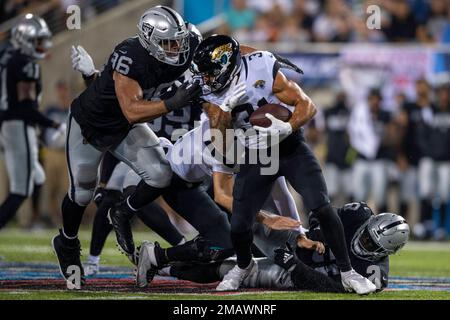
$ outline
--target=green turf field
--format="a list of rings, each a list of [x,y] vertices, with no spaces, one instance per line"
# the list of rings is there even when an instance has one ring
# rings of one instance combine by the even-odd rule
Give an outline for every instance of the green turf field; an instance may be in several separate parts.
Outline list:
[[[450,291],[423,291],[415,290],[385,291],[379,294],[360,297],[355,294],[323,294],[303,292],[276,292],[235,294],[223,296],[217,296],[205,294],[169,294],[151,294],[136,292],[131,293],[97,292],[89,292],[25,290],[5,291],[0,288],[0,299],[134,299],[270,299],[274,300],[281,299],[285,300],[289,299],[450,299]],[[401,252],[391,258],[391,269],[390,276],[415,277],[429,277],[450,278],[450,242],[430,243],[409,242]],[[0,254],[5,262],[56,262],[49,242],[56,231],[33,232],[16,229],[7,229],[0,232]],[[108,240],[101,259],[102,265],[121,266],[129,266],[129,262],[116,248],[113,235]],[[80,234],[83,250],[82,262],[87,257],[90,232],[83,230]],[[159,240],[164,247],[165,243],[150,233],[136,232],[134,241],[139,244],[142,239]]]

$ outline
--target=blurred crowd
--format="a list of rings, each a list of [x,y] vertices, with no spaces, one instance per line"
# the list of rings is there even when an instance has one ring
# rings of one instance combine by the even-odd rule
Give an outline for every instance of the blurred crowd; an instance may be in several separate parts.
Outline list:
[[[225,25],[217,31],[231,33],[241,41],[282,42],[416,42],[429,43],[450,41],[450,3],[446,0],[269,0],[232,0],[230,8],[225,12]],[[366,22],[371,13],[367,13],[368,5],[377,5],[381,10],[380,29],[371,30],[367,27]]]
[[[433,87],[424,79],[418,79],[415,84],[416,98],[409,102],[401,92],[396,98],[396,106],[388,111],[383,105],[383,97],[380,90],[373,88],[369,93],[366,100],[355,104],[351,102],[343,92],[337,92],[334,105],[324,109],[322,114],[316,117],[313,127],[309,129],[309,143],[325,145],[324,170],[325,177],[333,203],[337,205],[352,201],[370,201],[378,212],[397,212],[411,222],[415,220],[413,231],[415,238],[444,240],[449,232],[450,217],[450,83],[443,83]],[[412,218],[413,206],[418,212],[418,217]]]
[[[63,30],[66,26],[66,22],[67,14],[66,9],[72,5],[77,5],[81,10],[81,15],[82,19],[87,20],[91,19],[97,15],[115,6],[124,1],[125,0],[2,0],[0,6],[0,24],[20,15],[30,12],[32,12],[44,18],[52,31],[52,32],[56,33]]]

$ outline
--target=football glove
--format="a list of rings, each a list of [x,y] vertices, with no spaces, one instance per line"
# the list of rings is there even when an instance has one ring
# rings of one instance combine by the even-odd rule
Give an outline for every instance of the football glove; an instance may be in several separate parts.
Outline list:
[[[198,81],[191,83],[193,82],[185,81],[181,86],[177,88],[174,95],[164,100],[165,105],[168,110],[171,111],[185,107],[189,105],[190,101],[200,96],[202,92],[202,89]]]
[[[89,77],[93,75],[94,73],[98,72],[95,68],[94,62],[93,62],[92,58],[82,46],[78,45],[77,47],[73,46],[72,47],[71,55],[72,65],[74,69],[75,70],[81,72],[85,77]]]
[[[227,112],[231,112],[234,108],[238,104],[240,100],[246,93],[246,85],[245,83],[241,83],[235,85],[230,95],[226,97],[222,104],[219,106],[223,111]]]
[[[49,147],[54,148],[60,148],[64,147],[66,135],[67,127],[65,123],[62,123],[52,132],[47,142]]]
[[[270,126],[266,128],[264,127],[257,126],[253,126],[253,128],[261,133],[273,136],[278,135],[279,137],[279,141],[281,142],[291,134],[293,130],[291,125],[289,122],[285,122],[276,118],[272,115],[266,112],[265,116],[272,121]]]
[[[286,243],[286,247],[284,248],[279,248],[274,250],[275,254],[274,259],[275,264],[290,272],[295,268],[299,261],[289,243]]]

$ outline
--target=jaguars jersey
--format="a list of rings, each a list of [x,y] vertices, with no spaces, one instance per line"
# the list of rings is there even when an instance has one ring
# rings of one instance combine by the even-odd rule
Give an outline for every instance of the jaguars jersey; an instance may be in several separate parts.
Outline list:
[[[108,147],[118,143],[127,135],[132,126],[123,115],[115,91],[113,75],[115,71],[138,82],[143,91],[145,99],[150,100],[172,85],[188,68],[194,51],[198,44],[199,37],[191,32],[190,41],[190,55],[185,64],[178,66],[168,65],[154,58],[140,43],[138,37],[129,38],[117,45],[105,65],[103,70],[97,77],[73,102],[71,108],[71,113],[80,126],[84,137],[92,144],[99,147]]]
[[[32,58],[21,53],[20,50],[14,48],[10,42],[5,42],[0,48],[0,112],[2,120],[22,120],[24,112],[18,109],[18,99],[17,84],[20,82],[32,82],[36,83],[36,92],[38,99],[41,92],[41,74],[40,66]]]
[[[252,127],[249,120],[252,113],[260,107],[266,104],[271,103],[280,104],[286,108],[292,113],[296,107],[283,104],[274,94],[272,90],[275,77],[280,67],[272,53],[265,51],[258,51],[242,56],[242,67],[232,84],[246,83],[246,95],[240,100],[240,104],[233,109],[232,114],[232,121],[234,129],[243,129],[235,131],[242,144],[251,149],[263,149],[268,147],[267,139],[253,130],[245,132]],[[201,97],[208,102],[220,106],[228,95],[232,93],[232,87],[218,93],[212,93]]]
[[[167,153],[167,157],[173,171],[184,180],[190,182],[201,182],[208,178],[214,172],[220,172],[228,174],[233,174],[233,170],[216,159],[214,150],[209,133],[209,121],[203,121],[201,125],[190,131],[181,137]]]
[[[353,238],[359,227],[369,219],[373,214],[370,208],[364,203],[350,203],[339,209],[338,214],[343,224],[347,248],[352,266],[358,273],[372,281],[376,285],[378,290],[385,288],[388,284],[389,262],[389,258],[387,257],[375,262],[364,260],[356,256],[352,251],[350,246]],[[316,270],[336,279],[340,277],[339,269],[337,268],[335,256],[326,243],[326,248],[325,253],[321,256],[314,251],[303,249],[297,249],[297,255],[303,262]],[[312,218],[310,221],[310,229],[307,235],[310,239],[317,241],[325,242],[324,238],[317,220]]]

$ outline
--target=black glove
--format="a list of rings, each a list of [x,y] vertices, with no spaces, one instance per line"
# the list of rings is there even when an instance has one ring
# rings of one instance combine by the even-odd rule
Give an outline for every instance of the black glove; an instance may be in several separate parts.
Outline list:
[[[277,54],[273,54],[277,61],[280,63],[281,67],[287,68],[295,71],[296,72],[300,74],[303,74],[303,72],[299,67],[294,64],[288,59],[281,56]]]
[[[288,271],[292,271],[295,267],[299,261],[294,252],[289,244],[290,243],[286,243],[286,247],[284,248],[279,248],[274,250],[275,254],[274,261],[277,265]]]
[[[171,111],[184,107],[189,105],[190,101],[200,96],[202,92],[202,89],[199,82],[189,83],[191,82],[185,82],[179,87],[177,89],[174,95],[164,101],[165,104],[168,110]]]

